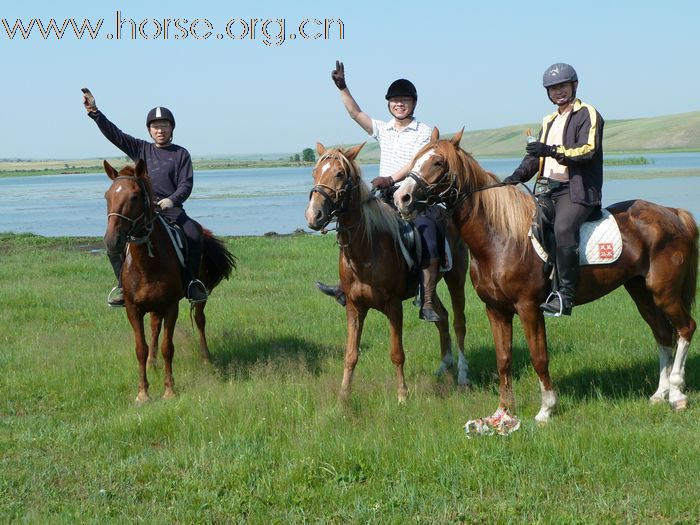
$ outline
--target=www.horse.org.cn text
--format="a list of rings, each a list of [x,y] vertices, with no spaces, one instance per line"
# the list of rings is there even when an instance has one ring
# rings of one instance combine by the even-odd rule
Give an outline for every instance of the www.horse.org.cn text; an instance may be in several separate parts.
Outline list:
[[[286,18],[232,18],[222,25],[218,25],[205,18],[197,18],[193,20],[181,18],[148,18],[136,20],[123,15],[121,11],[116,11],[111,30],[103,17],[96,20],[83,19],[81,23],[72,18],[62,20],[33,18],[26,21],[19,19],[12,21],[2,18],[1,22],[0,39],[6,37],[11,40],[27,40],[31,38],[52,39],[58,40],[71,37],[80,40],[146,40],[200,40],[257,41],[269,47],[280,46],[286,42],[298,40],[344,40],[344,24],[342,20],[330,18],[306,18],[296,23],[288,24]]]

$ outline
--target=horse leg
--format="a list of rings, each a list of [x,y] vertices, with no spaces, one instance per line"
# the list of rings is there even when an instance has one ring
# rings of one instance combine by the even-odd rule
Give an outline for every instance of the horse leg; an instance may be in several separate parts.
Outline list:
[[[498,411],[512,411],[514,404],[514,399],[512,385],[512,320],[513,314],[508,312],[502,312],[488,305],[486,308],[488,318],[490,323],[495,345],[497,364],[499,379],[499,404]]]
[[[436,376],[442,376],[449,369],[453,367],[454,363],[451,340],[449,329],[449,315],[447,311],[436,293],[434,295],[433,308],[440,318],[438,322],[434,323],[439,333],[441,356],[440,366],[436,371]]]
[[[544,317],[537,304],[533,304],[529,308],[519,311],[521,322],[530,351],[531,361],[539,379],[541,394],[541,407],[535,419],[539,424],[548,422],[557,404],[557,397],[549,374],[546,332]]]
[[[671,324],[676,328],[677,340],[673,365],[670,371],[669,378],[669,384],[670,388],[668,400],[671,406],[675,410],[682,410],[687,408],[687,397],[683,391],[685,387],[685,365],[690,344],[693,335],[696,328],[696,323],[684,306],[679,296],[674,302],[663,302],[661,308],[666,317],[670,320]]]
[[[211,356],[209,350],[205,332],[206,322],[206,318],[204,312],[206,302],[196,303],[194,309],[194,319],[199,333],[200,351],[201,356],[204,362],[208,364],[211,363]]]
[[[405,354],[402,341],[403,321],[403,313],[402,304],[399,300],[391,303],[385,313],[389,319],[390,325],[390,335],[391,349],[390,358],[396,369],[398,400],[399,403],[405,403],[408,395],[408,389],[405,381],[404,370]],[[437,311],[442,318],[445,308],[439,305],[439,300],[436,295],[437,302],[434,305],[438,304],[443,311]],[[444,317],[438,324],[444,324],[445,331],[447,331],[447,322]],[[449,337],[449,331],[447,335]]]
[[[148,347],[146,343],[143,319],[143,314],[137,311],[136,307],[131,307],[127,306],[127,316],[134,332],[135,340],[135,349],[137,358],[139,365],[139,376],[138,391],[136,399],[136,403],[141,404],[149,401],[148,389],[149,388],[146,371],[146,366],[148,354]]]
[[[653,295],[655,305],[661,310],[675,330],[677,338],[674,361],[669,374],[669,402],[674,410],[681,410],[687,408],[687,398],[683,391],[685,387],[685,364],[691,340],[696,329],[696,323],[690,314],[690,304],[685,304],[681,291],[685,283],[673,282],[669,283],[667,278],[655,280],[653,270],[647,277],[646,282]],[[680,279],[679,275],[676,281]]]
[[[175,397],[174,386],[174,381],[172,373],[172,361],[174,354],[174,348],[173,339],[175,326],[179,312],[178,303],[176,300],[172,305],[169,306],[163,318],[164,322],[163,337],[161,345],[161,351],[164,361],[164,386],[165,386],[163,398],[168,399]]]
[[[668,401],[670,389],[670,380],[674,333],[673,328],[664,314],[656,305],[652,294],[646,287],[644,279],[640,277],[626,283],[625,287],[635,303],[640,314],[651,329],[657,343],[659,354],[659,382],[657,390],[650,398],[650,403],[655,404]]]
[[[153,369],[157,367],[157,356],[158,342],[162,324],[162,318],[157,314],[152,312],[150,315],[151,339],[151,343],[148,350],[147,367],[149,369]]]
[[[465,387],[470,387],[469,370],[467,360],[464,353],[464,345],[466,333],[465,300],[466,260],[466,252],[462,263],[460,259],[459,264],[465,267],[460,270],[453,267],[452,271],[445,274],[445,281],[448,287],[450,295],[453,313],[453,328],[457,342],[458,352],[458,385]],[[456,261],[452,264],[457,265],[459,261]]]
[[[366,308],[357,306],[349,297],[346,304],[347,330],[348,334],[347,336],[346,349],[344,361],[344,370],[340,393],[341,400],[348,400],[350,396],[352,378],[354,370],[359,358],[359,348],[364,320],[367,312]]]

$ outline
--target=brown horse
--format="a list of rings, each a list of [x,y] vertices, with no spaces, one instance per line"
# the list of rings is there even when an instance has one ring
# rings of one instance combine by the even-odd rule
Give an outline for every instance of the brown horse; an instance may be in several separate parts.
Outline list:
[[[512,186],[501,186],[494,175],[483,170],[471,156],[459,147],[461,131],[451,140],[440,140],[437,128],[430,142],[415,157],[411,182],[394,195],[401,213],[410,215],[422,201],[442,200],[454,213],[453,217],[471,254],[471,278],[477,293],[485,304],[495,343],[499,378],[499,410],[511,409],[513,405],[511,369],[512,353],[512,319],[516,313],[520,318],[529,347],[533,365],[540,379],[542,403],[535,420],[544,422],[549,419],[557,401],[548,370],[548,359],[544,318],[539,306],[547,296],[550,286],[541,261],[529,242],[528,233],[536,206],[530,196]],[[660,357],[660,382],[651,402],[669,401],[674,410],[686,408],[687,399],[683,392],[686,356],[696,325],[690,313],[695,296],[698,265],[698,229],[692,215],[683,210],[668,208],[640,200],[633,200],[612,205],[607,209],[614,215],[622,235],[623,249],[619,259],[611,264],[582,267],[575,302],[581,304],[596,300],[623,284],[635,302],[640,313],[651,329],[658,345]]]
[[[143,161],[139,160],[135,166],[125,166],[119,173],[105,160],[103,168],[113,183],[104,195],[107,201],[108,219],[104,242],[109,251],[122,253],[126,246],[126,256],[122,271],[122,279],[127,315],[135,336],[137,358],[139,362],[139,378],[137,404],[149,400],[146,368],[155,364],[156,354],[161,327],[163,331],[161,350],[165,363],[164,398],[174,397],[172,370],[172,361],[174,353],[173,335],[179,309],[179,301],[184,295],[178,258],[163,221],[156,212],[149,178]],[[235,267],[235,258],[211,232],[204,228],[201,279],[208,290],[212,290],[223,278],[228,278]],[[211,361],[205,333],[204,302],[193,306],[195,320],[199,334],[201,355],[206,362]],[[147,312],[151,313],[151,340],[150,349],[146,342],[144,330],[144,317]]]
[[[391,338],[391,359],[396,368],[399,401],[404,402],[408,392],[404,377],[403,367],[405,358],[402,339],[403,321],[402,301],[416,295],[418,287],[418,276],[411,273],[399,245],[400,220],[397,213],[387,204],[373,197],[367,185],[362,179],[355,159],[364,144],[346,150],[325,148],[322,144],[317,144],[319,159],[313,171],[314,184],[306,211],[306,218],[310,229],[321,230],[333,220],[337,220],[337,239],[340,247],[339,260],[339,271],[341,286],[347,297],[346,308],[348,330],[343,377],[340,394],[345,400],[350,396],[352,376],[359,357],[359,348],[364,319],[370,307],[380,311],[389,318]],[[454,316],[454,328],[459,351],[458,368],[458,382],[465,386],[469,384],[467,362],[464,356],[464,341],[466,329],[464,288],[469,255],[453,226],[448,235],[453,255],[453,267],[443,275],[450,292]],[[442,319],[436,324],[440,335],[441,363],[438,374],[453,364],[447,312],[436,294],[435,309]]]

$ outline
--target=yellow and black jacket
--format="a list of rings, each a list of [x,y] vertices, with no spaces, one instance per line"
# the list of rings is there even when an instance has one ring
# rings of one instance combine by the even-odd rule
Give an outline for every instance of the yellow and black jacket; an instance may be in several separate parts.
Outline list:
[[[557,145],[554,157],[560,164],[567,166],[570,180],[569,189],[572,202],[589,206],[600,206],[603,177],[603,151],[602,147],[604,120],[594,107],[576,98],[572,111],[565,124],[562,145]],[[519,180],[524,182],[543,169],[545,159],[527,154],[513,175]],[[544,117],[538,140],[546,144],[547,136],[557,112]]]

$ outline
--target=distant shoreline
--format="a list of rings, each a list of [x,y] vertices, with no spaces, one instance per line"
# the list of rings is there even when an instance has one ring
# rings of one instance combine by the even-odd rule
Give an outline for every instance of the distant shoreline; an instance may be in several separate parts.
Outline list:
[[[96,159],[84,160],[80,160],[0,162],[0,178],[52,175],[98,173],[103,172],[103,165]],[[315,162],[299,162],[263,160],[259,161],[249,160],[228,160],[203,159],[192,161],[195,171],[233,169],[248,169],[313,167]],[[605,165],[624,166],[633,166],[643,164],[639,159],[646,154],[661,154],[692,153],[700,151],[693,149],[681,149],[632,151],[616,151],[607,153],[611,155],[629,155],[628,159],[614,159]],[[122,158],[106,159],[118,169],[131,162]],[[520,155],[476,155],[480,158],[487,159],[510,158],[516,158]],[[669,170],[644,170],[643,177],[649,178],[648,174],[653,173],[657,176],[661,173],[669,174]],[[378,159],[359,159],[360,164],[378,164]],[[696,170],[677,170],[692,172],[688,175],[673,175],[676,176],[694,176],[698,174]],[[614,178],[619,178],[607,172],[606,176],[610,175]],[[625,174],[623,178],[631,178]]]

